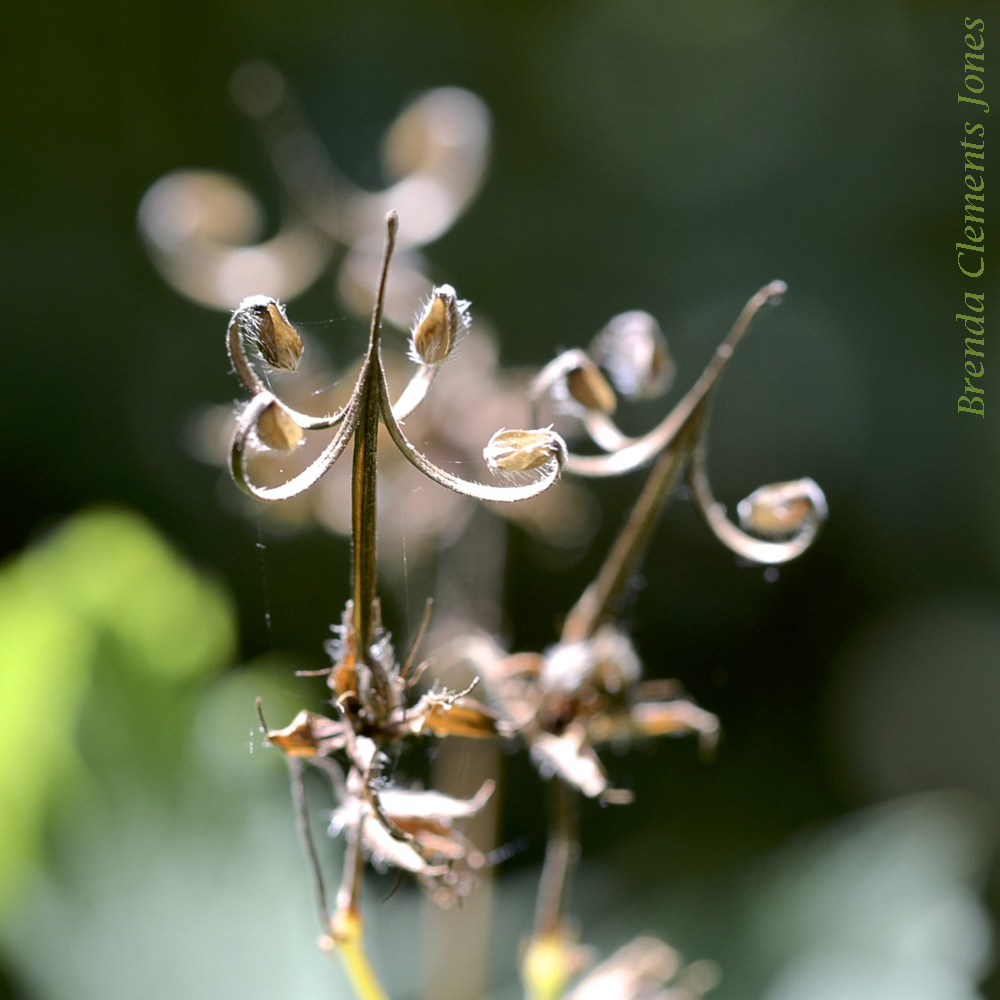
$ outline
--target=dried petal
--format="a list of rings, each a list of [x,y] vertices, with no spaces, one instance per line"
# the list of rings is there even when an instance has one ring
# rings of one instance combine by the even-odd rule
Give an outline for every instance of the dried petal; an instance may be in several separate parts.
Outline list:
[[[303,441],[304,432],[280,402],[273,400],[259,415],[255,428],[258,441],[262,446],[279,451],[292,451]]]
[[[365,818],[362,831],[362,839],[374,865],[381,868],[392,866],[426,877],[437,877],[448,873],[448,866],[431,864],[421,853],[416,840],[401,833],[395,835],[374,814],[367,802],[352,799],[340,806],[331,817],[330,832],[334,835],[343,829],[357,825],[361,817]]]
[[[673,378],[675,366],[668,349],[666,340],[655,318],[645,311],[630,311],[614,316],[592,342],[590,352],[595,361],[607,371],[618,391],[629,398],[645,398],[659,395],[668,388]]]
[[[310,757],[327,754],[343,746],[346,741],[346,731],[342,724],[306,710],[301,710],[286,728],[278,730],[268,730],[266,734],[268,740],[289,756],[302,757]]]
[[[541,468],[555,460],[561,453],[565,454],[565,445],[560,437],[550,428],[529,430],[513,430],[501,429],[492,436],[482,454],[492,470],[508,473],[530,472]]]
[[[569,727],[560,737],[545,732],[532,741],[531,754],[543,777],[557,776],[590,797],[599,797],[609,791],[608,778],[596,754],[591,747],[584,742],[585,734],[581,727]]]
[[[330,827],[331,836],[346,828],[356,828],[363,820],[362,833],[364,845],[376,867],[395,866],[418,875],[437,902],[445,905],[471,887],[472,881],[454,877],[449,864],[463,860],[473,867],[482,866],[483,856],[455,826],[455,822],[475,816],[488,801],[496,787],[493,781],[487,780],[472,799],[460,799],[431,791],[415,791],[393,788],[376,789],[369,784],[366,792],[357,786],[364,781],[355,769],[348,778],[349,796],[333,814]]]
[[[471,324],[467,312],[470,302],[457,299],[455,291],[450,285],[434,287],[431,298],[416,322],[411,336],[410,357],[420,365],[438,365],[448,357],[461,333]]]
[[[741,528],[766,537],[783,537],[795,535],[810,517],[815,517],[822,521],[827,517],[827,503],[822,490],[811,478],[762,486],[739,503],[737,510]]]
[[[591,741],[599,743],[628,739],[633,736],[677,736],[695,733],[701,735],[703,745],[713,746],[718,739],[719,722],[716,716],[685,699],[663,702],[641,702],[634,705],[627,711],[597,715],[588,720],[588,736]]]
[[[461,799],[435,791],[415,791],[391,788],[381,791],[379,795],[380,802],[387,815],[395,822],[401,824],[417,821],[435,822],[447,830],[455,819],[466,819],[476,815],[487,804],[495,789],[495,782],[488,778],[471,799]]]
[[[436,696],[430,700],[424,699],[407,715],[414,732],[430,732],[438,736],[488,737],[498,735],[498,719],[488,708],[477,701],[469,698],[453,699]]]

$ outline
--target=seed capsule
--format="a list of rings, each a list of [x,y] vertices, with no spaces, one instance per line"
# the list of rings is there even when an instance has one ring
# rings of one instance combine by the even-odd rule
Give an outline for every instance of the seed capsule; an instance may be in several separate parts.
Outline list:
[[[529,430],[513,430],[501,429],[492,436],[483,453],[488,464],[492,470],[507,473],[531,472],[544,466],[556,458],[561,451],[565,451],[565,446],[560,437],[550,428]]]
[[[303,343],[297,331],[288,319],[283,306],[275,299],[265,296],[253,296],[242,301],[239,308],[247,314],[246,326],[266,363],[274,369],[284,371],[296,371],[303,352]]]
[[[771,484],[760,487],[738,504],[737,511],[741,527],[745,530],[767,537],[780,537],[793,535],[798,532],[809,517],[813,516],[822,521],[827,518],[827,505],[825,496],[819,486],[810,478],[800,480]]]
[[[615,393],[596,365],[585,355],[581,355],[580,363],[566,372],[565,381],[566,390],[570,398],[589,411],[595,411],[609,415],[614,412],[616,405]]]
[[[666,391],[673,379],[675,366],[668,349],[666,340],[655,318],[645,311],[630,311],[614,316],[592,342],[590,352],[595,361],[606,370],[618,391],[628,398],[648,398]]]
[[[467,312],[470,302],[457,299],[455,291],[450,285],[436,286],[422,314],[416,321],[411,337],[410,356],[417,364],[436,365],[442,363],[448,357],[461,333],[468,328],[470,321]]]
[[[291,451],[299,445],[304,437],[304,432],[279,402],[273,400],[261,413],[257,420],[256,429],[257,436],[261,444],[268,448],[280,451]]]

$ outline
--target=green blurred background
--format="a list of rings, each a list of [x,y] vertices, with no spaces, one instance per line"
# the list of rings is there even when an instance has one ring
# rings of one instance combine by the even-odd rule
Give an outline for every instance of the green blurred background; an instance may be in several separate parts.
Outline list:
[[[727,375],[715,409],[712,462],[717,495],[730,505],[761,483],[811,474],[826,490],[832,517],[815,549],[769,582],[714,543],[685,502],[673,505],[657,533],[630,616],[650,676],[677,678],[724,723],[724,744],[708,765],[684,742],[640,747],[610,763],[617,782],[638,792],[628,810],[584,810],[584,867],[575,898],[585,940],[607,951],[645,930],[722,966],[718,998],[822,1000],[1000,996],[989,956],[1000,789],[1000,538],[995,420],[956,415],[965,359],[953,319],[966,287],[953,259],[962,224],[963,18],[1000,14],[939,3],[656,2],[515,4],[121,3],[18,9],[6,13],[0,274],[7,331],[0,627],[0,990],[19,998],[332,996],[344,988],[314,950],[313,911],[277,755],[260,751],[252,698],[263,693],[281,721],[318,693],[291,670],[324,665],[323,642],[347,595],[346,542],[316,529],[289,534],[234,509],[225,477],[193,456],[190,425],[199,408],[237,395],[223,347],[224,316],[181,298],[157,276],[136,233],[136,206],[151,183],[176,168],[205,167],[238,175],[276,218],[282,194],[257,136],[229,99],[231,73],[248,58],[266,58],[286,73],[332,157],[361,186],[380,187],[378,141],[403,104],[428,87],[458,85],[479,94],[493,114],[493,151],[485,187],[464,216],[425,252],[434,279],[450,282],[497,326],[503,364],[540,366],[560,348],[584,344],[613,313],[640,307],[660,318],[687,387],[751,292],[774,277],[790,284],[785,304],[762,319]],[[603,516],[592,546],[567,556],[513,530],[504,572],[503,640],[513,649],[542,649],[597,565],[640,479],[595,485]],[[514,957],[544,845],[536,779],[522,756],[507,757],[502,839],[516,847],[497,879],[491,996],[517,996]],[[408,891],[383,904],[373,897],[372,945],[394,998],[446,995],[421,965],[420,900]],[[354,333],[328,273],[290,307],[322,336]],[[386,614],[404,636],[425,595],[416,569]],[[636,426],[655,421],[663,404],[646,404]],[[987,44],[987,99],[995,96]]]

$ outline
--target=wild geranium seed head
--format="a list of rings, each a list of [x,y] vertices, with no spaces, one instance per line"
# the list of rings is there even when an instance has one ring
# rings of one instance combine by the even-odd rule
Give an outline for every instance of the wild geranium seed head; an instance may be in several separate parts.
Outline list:
[[[659,512],[683,481],[712,531],[735,552],[761,564],[786,563],[810,546],[827,511],[822,491],[810,479],[762,487],[739,505],[739,528],[710,491],[706,437],[712,397],[735,348],[759,309],[784,294],[784,282],[772,282],[753,295],[693,387],[653,429],[636,439],[625,434],[612,419],[618,396],[649,396],[664,387],[673,366],[657,323],[646,313],[625,313],[610,322],[587,351],[563,351],[533,380],[528,399],[576,419],[602,454],[572,455],[552,426],[496,431],[482,453],[491,470],[528,482],[493,486],[460,477],[424,456],[403,430],[469,325],[468,306],[449,285],[436,286],[411,331],[410,355],[419,367],[394,401],[382,356],[382,321],[389,267],[400,224],[390,212],[366,352],[347,402],[329,414],[300,413],[279,399],[259,366],[294,370],[302,353],[302,342],[278,301],[262,295],[243,300],[230,321],[226,339],[234,370],[253,398],[241,411],[230,449],[230,469],[239,487],[264,500],[287,500],[312,487],[354,442],[351,485],[352,593],[328,649],[333,663],[325,672],[335,719],[303,710],[285,729],[262,728],[288,761],[300,829],[313,875],[325,941],[359,955],[361,871],[366,859],[379,869],[394,867],[414,874],[434,901],[446,906],[469,892],[486,858],[460,828],[484,808],[495,785],[488,779],[469,800],[393,784],[397,745],[420,736],[492,739],[516,734],[524,741],[542,777],[555,779],[548,846],[525,979],[529,994],[579,1000],[585,995],[644,995],[671,981],[679,961],[664,945],[642,939],[588,983],[565,993],[573,951],[566,932],[565,890],[578,849],[574,795],[623,805],[633,793],[614,786],[598,751],[640,738],[696,735],[705,749],[718,739],[719,719],[684,696],[677,681],[641,680],[641,661],[626,628],[615,622],[621,598],[633,579]],[[566,616],[559,641],[544,653],[505,655],[487,642],[468,641],[463,647],[489,694],[489,705],[468,697],[478,680],[459,692],[434,687],[415,698],[412,692],[427,660],[412,668],[418,641],[402,665],[382,624],[377,585],[377,485],[380,426],[400,453],[429,479],[462,495],[490,501],[517,501],[539,495],[567,471],[589,476],[618,475],[653,464],[636,502],[598,574]],[[310,831],[304,776],[306,765],[327,775],[339,802],[329,830],[346,838],[341,882],[332,914],[320,861]],[[311,431],[333,431],[320,455],[277,487],[258,486],[249,478],[246,453],[256,447],[291,450]],[[633,990],[628,977],[633,963],[648,961],[652,972]],[[701,995],[684,982],[668,991],[689,1000]],[[364,967],[357,982],[375,982]],[[533,407],[530,423],[546,423]],[[367,986],[358,996],[383,996]],[[555,972],[542,968],[551,957]]]

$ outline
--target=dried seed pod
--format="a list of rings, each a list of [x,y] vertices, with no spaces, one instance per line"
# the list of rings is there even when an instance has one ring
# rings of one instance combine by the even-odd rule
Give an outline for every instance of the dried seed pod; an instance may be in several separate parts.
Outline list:
[[[584,354],[581,363],[566,372],[565,381],[567,394],[586,410],[609,414],[614,412],[616,405],[616,398],[613,390],[596,365]]]
[[[303,343],[297,331],[288,319],[283,305],[276,300],[267,296],[252,296],[240,302],[239,311],[245,311],[248,331],[266,363],[274,369],[284,371],[296,371],[303,352]]]
[[[507,473],[530,472],[541,468],[556,459],[560,453],[565,453],[565,445],[560,436],[550,428],[528,430],[513,430],[501,429],[492,436],[482,454],[492,470]]]
[[[543,368],[533,380],[529,392],[530,398],[537,399],[548,396],[567,411],[581,416],[588,413],[612,414],[617,402],[614,391],[592,359],[584,351],[573,349],[563,352]]]
[[[426,365],[438,365],[447,359],[461,334],[469,327],[470,321],[467,311],[470,304],[467,300],[458,300],[453,286],[443,285],[434,288],[430,299],[415,322],[411,337],[410,356],[416,363]]]
[[[292,451],[303,441],[304,432],[280,402],[273,400],[259,415],[256,425],[257,438],[264,447],[280,451]]]
[[[664,336],[655,318],[645,311],[629,311],[613,317],[594,339],[590,348],[590,353],[595,362],[607,371],[616,389],[623,395],[630,398],[645,398],[658,395],[666,391],[673,379],[675,367]]]
[[[825,520],[827,516],[827,504],[822,489],[810,477],[799,480],[766,485],[759,488],[738,504],[737,511],[741,527],[764,537],[784,537],[796,534],[810,518]]]

